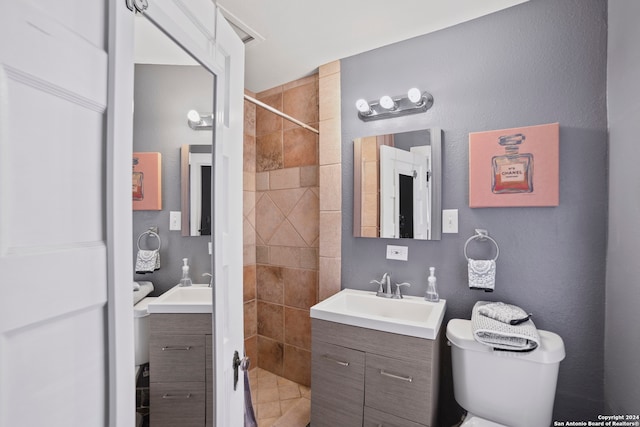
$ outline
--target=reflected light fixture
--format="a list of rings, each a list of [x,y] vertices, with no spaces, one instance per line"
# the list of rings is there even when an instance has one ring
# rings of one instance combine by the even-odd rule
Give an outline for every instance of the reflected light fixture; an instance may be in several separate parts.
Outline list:
[[[356,100],[356,107],[358,111],[358,116],[361,120],[366,121],[384,119],[425,112],[433,105],[433,97],[432,95],[417,88],[412,88],[408,90],[406,97],[402,95],[392,97],[387,95],[382,96],[378,101],[367,101],[363,99]]]
[[[200,113],[195,110],[190,110],[187,115],[188,123],[189,127],[194,130],[213,130],[213,113]]]

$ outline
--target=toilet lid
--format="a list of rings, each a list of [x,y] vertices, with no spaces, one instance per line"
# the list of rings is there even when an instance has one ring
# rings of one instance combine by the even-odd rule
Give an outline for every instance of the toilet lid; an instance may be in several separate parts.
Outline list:
[[[134,307],[134,318],[138,318],[147,316],[149,314],[148,311],[148,305],[151,301],[152,302],[158,298],[159,297],[145,297],[137,303]]]
[[[564,359],[565,355],[564,343],[560,336],[552,332],[542,330],[538,330],[540,338],[540,346],[535,350],[528,352],[494,351],[492,347],[486,345],[479,342],[474,339],[471,321],[463,319],[451,319],[447,325],[446,335],[449,342],[453,345],[466,350],[481,352],[492,352],[499,356],[510,357],[515,357],[533,362],[546,364],[557,363]]]

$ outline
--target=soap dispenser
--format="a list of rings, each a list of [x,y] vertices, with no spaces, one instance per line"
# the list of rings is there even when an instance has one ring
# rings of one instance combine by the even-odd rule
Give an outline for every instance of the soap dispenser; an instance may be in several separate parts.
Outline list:
[[[435,267],[430,267],[430,275],[428,278],[428,285],[425,297],[425,300],[432,302],[439,302],[439,295],[437,289],[436,279],[435,274]]]
[[[190,277],[189,270],[189,265],[187,264],[188,260],[187,258],[183,258],[182,275],[179,286],[182,287],[187,287],[192,286],[192,281]]]

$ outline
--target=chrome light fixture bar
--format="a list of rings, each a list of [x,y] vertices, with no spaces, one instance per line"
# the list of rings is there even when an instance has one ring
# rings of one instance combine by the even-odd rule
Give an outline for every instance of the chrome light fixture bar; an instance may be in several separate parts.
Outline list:
[[[385,119],[419,113],[426,112],[433,104],[434,100],[432,95],[426,92],[422,92],[416,88],[410,88],[406,96],[402,95],[392,97],[387,95],[383,96],[377,101],[371,101],[369,102],[364,99],[360,99],[356,101],[356,107],[358,111],[358,116],[361,120],[366,121]]]
[[[194,130],[213,130],[213,113],[200,113],[195,110],[190,110],[187,115],[189,127]]]

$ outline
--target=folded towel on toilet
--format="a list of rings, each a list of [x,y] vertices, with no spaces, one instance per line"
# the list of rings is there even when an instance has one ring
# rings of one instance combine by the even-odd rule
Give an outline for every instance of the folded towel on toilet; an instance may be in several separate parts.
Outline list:
[[[500,350],[517,351],[525,352],[535,350],[540,344],[540,338],[536,327],[532,320],[527,320],[515,325],[503,322],[481,314],[480,309],[484,306],[492,303],[485,301],[478,301],[473,307],[471,319],[474,339],[483,344]]]
[[[530,313],[526,313],[523,309],[517,306],[500,302],[494,302],[483,305],[478,308],[479,313],[490,318],[512,325],[517,325],[530,319],[531,315]]]
[[[154,286],[152,282],[148,281],[140,281],[138,282],[134,282],[133,301],[134,305],[140,301],[154,290]],[[135,289],[135,285],[138,285],[138,290]]]
[[[468,258],[468,274],[469,288],[483,290],[486,292],[493,292],[495,287],[496,265],[495,260],[476,260]]]

